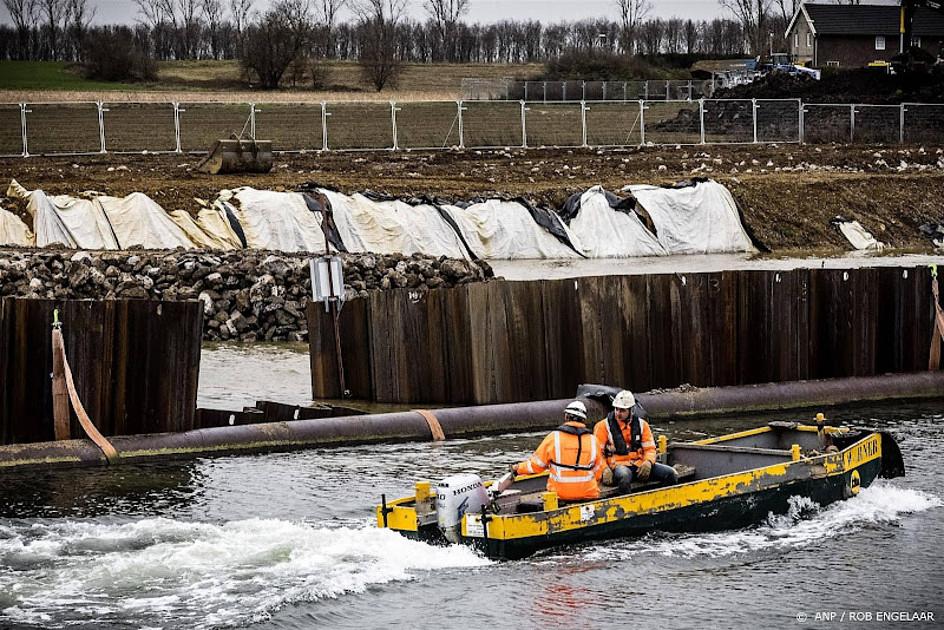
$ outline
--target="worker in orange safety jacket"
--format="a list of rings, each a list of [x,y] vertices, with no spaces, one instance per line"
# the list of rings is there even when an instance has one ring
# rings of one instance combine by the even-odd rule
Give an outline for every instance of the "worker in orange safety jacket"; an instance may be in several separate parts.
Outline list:
[[[656,462],[656,446],[649,423],[639,415],[634,395],[629,390],[622,390],[613,398],[613,410],[594,427],[594,435],[603,445],[608,469],[604,471],[602,479],[606,485],[619,485],[622,492],[628,492],[633,481],[643,482],[656,481],[662,486],[672,485],[678,482],[677,474],[673,467]]]
[[[570,501],[594,499],[599,497],[598,482],[605,466],[601,443],[586,426],[587,412],[584,403],[575,400],[565,408],[564,424],[548,434],[528,460],[511,465],[512,474],[535,474],[548,470],[547,490],[555,492],[561,500]]]

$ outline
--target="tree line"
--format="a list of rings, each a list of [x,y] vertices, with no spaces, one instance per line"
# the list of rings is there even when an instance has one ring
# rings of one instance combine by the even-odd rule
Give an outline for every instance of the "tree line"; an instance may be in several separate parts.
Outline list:
[[[720,57],[762,53],[770,45],[784,50],[783,31],[797,0],[719,0],[719,9],[726,9],[723,15],[710,20],[651,18],[652,0],[613,0],[614,17],[545,24],[538,21],[505,20],[486,24],[465,22],[471,0],[423,0],[424,20],[406,16],[407,0],[278,0],[264,10],[256,10],[252,0],[133,0],[139,9],[139,22],[133,25],[92,25],[94,14],[86,0],[2,0],[11,22],[0,25],[0,59],[87,62],[88,54],[130,46],[141,59],[151,60],[240,59],[262,85],[275,86],[291,65],[306,59],[314,76],[319,60],[348,60],[360,62],[375,84],[385,84],[396,76],[398,66],[405,62],[508,63],[547,62],[566,54],[681,54]],[[349,19],[338,19],[346,9]]]

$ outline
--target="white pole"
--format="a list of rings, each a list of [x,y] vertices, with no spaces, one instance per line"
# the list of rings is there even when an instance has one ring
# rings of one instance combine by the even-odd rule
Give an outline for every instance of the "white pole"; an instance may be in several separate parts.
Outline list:
[[[178,102],[173,102],[174,110],[175,138],[175,146],[176,144],[175,153],[182,153],[182,149],[180,125],[180,113],[186,111],[185,109],[181,109]]]
[[[522,148],[528,148],[527,140],[526,119],[526,112],[527,110],[525,101],[520,101],[520,120],[521,126]]]
[[[587,112],[589,109],[586,104],[586,100],[581,100],[581,114],[582,136],[582,145],[580,146],[587,147],[588,145],[587,120]]]
[[[326,108],[326,102],[322,101],[321,104],[322,126],[322,151],[328,151],[329,149],[328,142],[329,138],[327,120],[329,115]]]
[[[28,106],[25,102],[20,104],[21,118],[22,151],[22,157],[29,157],[28,144],[27,121]]]
[[[463,101],[459,100],[457,103],[458,131],[459,141],[458,145],[460,149],[465,149],[464,136],[464,128],[463,113],[464,109],[463,105]]]

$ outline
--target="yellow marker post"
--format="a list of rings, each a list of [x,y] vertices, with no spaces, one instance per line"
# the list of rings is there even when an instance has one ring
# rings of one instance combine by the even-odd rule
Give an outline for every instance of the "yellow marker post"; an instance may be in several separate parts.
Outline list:
[[[660,434],[658,438],[658,454],[665,454],[667,451],[667,436]]]
[[[793,444],[791,448],[791,455],[792,461],[799,461],[801,456],[801,449],[799,444]]]
[[[415,484],[415,499],[417,503],[424,502],[428,500],[432,495],[431,482],[427,480],[418,480]]]

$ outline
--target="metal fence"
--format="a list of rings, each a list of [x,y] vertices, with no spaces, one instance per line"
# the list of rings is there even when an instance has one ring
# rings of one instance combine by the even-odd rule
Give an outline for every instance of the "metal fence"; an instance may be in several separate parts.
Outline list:
[[[276,152],[532,147],[617,147],[651,145],[763,143],[944,143],[944,104],[863,105],[835,104],[806,104],[797,99],[687,100],[554,101],[463,101],[380,103],[105,103],[101,102],[0,104],[0,152],[1,156],[60,155],[103,153],[204,153],[215,140],[236,134],[272,140]]]
[[[694,100],[713,96],[716,80],[651,80],[629,81],[533,81],[510,79],[462,79],[463,100],[502,100],[540,102],[573,101],[679,100]]]

